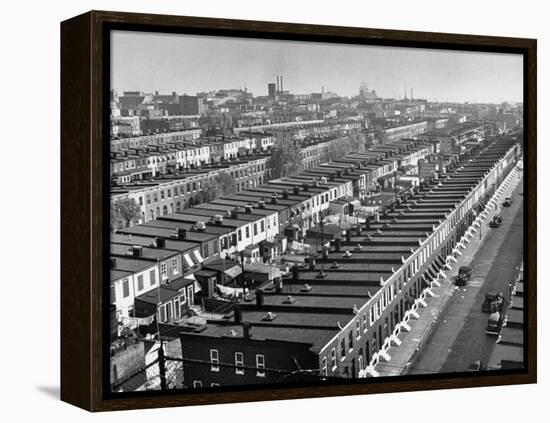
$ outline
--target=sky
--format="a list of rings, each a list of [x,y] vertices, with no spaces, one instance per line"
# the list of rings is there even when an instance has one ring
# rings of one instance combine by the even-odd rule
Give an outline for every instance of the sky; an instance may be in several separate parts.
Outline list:
[[[173,34],[164,34],[128,31],[113,31],[111,38],[111,87],[121,93],[125,90],[136,90],[150,92],[189,94],[220,89],[246,88],[256,96],[267,95],[267,82],[276,82],[276,75],[283,75],[284,89],[297,94],[325,91],[332,91],[344,96],[357,96],[362,81],[384,98],[403,98],[405,83],[408,97],[412,88],[414,97],[436,101],[500,103],[504,101],[515,102],[523,100],[523,67],[521,55],[496,53],[462,52],[443,50],[336,44]]]

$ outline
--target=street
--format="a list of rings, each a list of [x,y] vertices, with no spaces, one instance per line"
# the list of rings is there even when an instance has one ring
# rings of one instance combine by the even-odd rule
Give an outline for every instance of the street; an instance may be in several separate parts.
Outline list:
[[[481,312],[481,306],[486,292],[502,292],[507,298],[509,294],[509,282],[514,281],[518,274],[523,255],[523,186],[521,180],[512,193],[514,201],[510,207],[503,207],[500,212],[503,218],[503,224],[498,228],[490,228],[486,225],[483,226],[484,236],[483,244],[473,257],[470,265],[473,269],[472,279],[467,286],[456,289],[438,319],[437,325],[433,328],[430,338],[408,369],[408,374],[415,374],[441,372],[455,372],[466,371],[469,365],[477,360],[487,363],[495,345],[496,337],[486,335],[485,330],[488,314]],[[452,274],[456,274],[456,268]]]

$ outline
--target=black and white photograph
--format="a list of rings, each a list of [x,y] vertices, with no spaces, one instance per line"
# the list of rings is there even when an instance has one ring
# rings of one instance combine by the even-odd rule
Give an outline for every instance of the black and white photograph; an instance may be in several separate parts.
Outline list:
[[[109,279],[103,285],[108,291],[109,392],[214,392],[231,389],[375,382],[379,379],[429,375],[467,377],[525,370],[524,278],[526,213],[524,167],[524,56],[513,53],[160,32],[110,30],[109,139],[103,140],[109,154]]]

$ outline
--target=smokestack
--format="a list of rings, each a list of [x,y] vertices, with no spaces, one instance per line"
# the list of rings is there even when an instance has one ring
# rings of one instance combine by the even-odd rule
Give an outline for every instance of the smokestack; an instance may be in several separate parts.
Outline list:
[[[410,99],[413,100],[413,90],[411,87],[410,92]]]
[[[279,75],[276,75],[276,92],[278,93],[280,89],[279,86]]]
[[[404,86],[405,90],[404,88],[404,99],[407,99],[406,94],[407,96],[407,85],[405,82]]]
[[[282,93],[284,91],[283,84],[283,77],[281,74],[280,79],[280,89]]]

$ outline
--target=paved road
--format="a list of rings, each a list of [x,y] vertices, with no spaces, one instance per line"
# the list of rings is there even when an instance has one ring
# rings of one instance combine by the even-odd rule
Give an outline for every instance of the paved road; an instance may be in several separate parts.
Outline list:
[[[488,229],[483,243],[471,262],[473,269],[472,280],[467,287],[455,290],[431,335],[429,340],[407,373],[411,374],[466,371],[470,363],[479,360],[486,364],[494,348],[496,338],[485,334],[488,315],[481,312],[481,306],[486,292],[501,292],[508,296],[508,284],[517,277],[523,256],[523,190],[521,182],[513,192],[514,204],[509,208],[503,208],[501,213],[504,221],[500,228]]]

